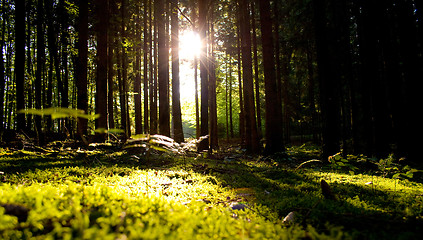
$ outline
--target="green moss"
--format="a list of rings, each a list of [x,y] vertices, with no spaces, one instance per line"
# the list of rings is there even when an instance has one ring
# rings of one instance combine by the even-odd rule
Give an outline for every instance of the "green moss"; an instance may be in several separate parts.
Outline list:
[[[131,156],[123,152],[116,153],[104,152],[88,152],[82,156],[61,158],[59,154],[29,154],[4,150],[0,154],[0,204],[16,204],[30,209],[27,220],[18,222],[19,213],[7,212],[0,206],[0,238],[5,239],[127,239],[304,239],[415,239],[422,236],[423,210],[422,184],[407,180],[384,178],[375,174],[352,174],[301,168],[276,166],[274,161],[263,161],[249,158],[228,162],[218,160],[149,156],[148,160],[139,155],[139,162],[130,162]],[[326,179],[338,200],[325,200],[321,193],[320,179]],[[293,221],[283,223],[284,217],[291,212],[296,212]],[[244,210],[231,210],[234,203],[246,206]]]

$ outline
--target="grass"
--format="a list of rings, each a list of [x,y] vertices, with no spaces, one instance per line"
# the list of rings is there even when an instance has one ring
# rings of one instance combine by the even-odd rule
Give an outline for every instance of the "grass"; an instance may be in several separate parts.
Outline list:
[[[422,184],[417,180],[394,179],[382,176],[374,171],[363,171],[352,175],[346,171],[312,163],[295,169],[301,162],[317,157],[319,149],[304,147],[288,149],[288,156],[276,156],[272,158],[250,157],[234,151],[212,155],[205,159],[201,157],[184,157],[159,154],[129,153],[123,150],[109,149],[87,151],[71,149],[39,153],[2,149],[0,153],[0,205],[0,239],[7,239],[312,239],[417,239],[423,237],[423,199]],[[338,200],[324,199],[319,184],[322,179],[328,182]],[[288,222],[283,220],[290,212],[294,212],[294,219]]]

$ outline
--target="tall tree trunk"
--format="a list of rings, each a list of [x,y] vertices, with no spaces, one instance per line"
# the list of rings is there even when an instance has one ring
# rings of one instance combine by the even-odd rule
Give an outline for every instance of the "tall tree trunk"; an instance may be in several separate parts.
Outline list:
[[[31,44],[32,24],[30,11],[27,11],[26,20],[27,24],[26,45],[26,51],[27,49],[26,56],[27,54],[26,58],[27,64],[26,62],[27,71],[26,71],[29,76],[33,76],[34,75],[33,70],[32,58],[31,49],[32,51]],[[28,79],[25,91],[26,91],[27,95],[26,105],[28,109],[34,108],[33,107],[33,94],[32,96],[33,91],[33,87],[32,78]],[[32,128],[33,115],[27,115],[26,124],[26,129],[31,130]],[[27,9],[31,9],[32,7],[32,2],[31,0],[27,0],[26,5],[27,3]],[[0,52],[2,49],[3,44],[1,44]],[[1,131],[3,130],[0,130],[0,139],[1,137]],[[1,58],[0,57],[1,61],[3,61],[3,58]],[[4,16],[3,18],[3,24],[4,22]],[[1,88],[0,86],[0,90],[5,88]],[[1,127],[1,123],[0,123],[0,129]],[[2,52],[0,55],[2,56]],[[0,97],[0,101],[2,100]],[[1,33],[4,34],[4,32]],[[2,39],[3,41],[3,36]]]
[[[77,45],[78,49],[78,56],[76,70],[77,99],[77,108],[84,111],[86,113],[88,113],[88,95],[87,91],[88,83],[87,77],[88,49],[88,2],[84,0],[79,0],[78,3],[79,8],[78,29],[78,41]],[[83,135],[87,134],[88,124],[87,126],[88,121],[84,118],[79,118],[77,127],[78,135],[82,138]]]
[[[179,67],[179,34],[178,9],[178,0],[172,0],[171,5],[171,26],[172,62],[172,113],[174,132],[174,137],[175,141],[180,142],[184,142],[184,137],[182,125],[182,117],[180,99],[180,90]]]
[[[108,109],[108,126],[111,130],[115,128],[114,101],[114,78],[115,74],[114,67],[114,51],[116,51],[115,36],[116,32],[116,28],[114,24],[110,24],[108,36],[108,71],[107,75],[108,81],[107,87],[108,85],[108,101],[107,105]],[[116,0],[109,0],[109,15],[112,22],[115,18],[117,5],[116,7]]]
[[[260,86],[259,88],[260,83],[259,76],[258,55],[257,37],[256,28],[256,21],[255,16],[256,18],[255,9],[256,7],[253,0],[251,3],[251,10],[252,16],[251,14],[252,29],[253,53],[254,69],[254,73],[255,95],[255,103],[257,111],[256,110],[257,122],[258,135],[260,139],[262,136],[262,127],[261,116],[260,95]],[[269,9],[266,10],[268,13],[270,8],[270,3],[269,5]]]
[[[127,0],[122,0],[121,11],[121,39],[122,43],[121,48],[121,66],[122,80],[121,85],[122,83],[121,100],[122,105],[121,108],[121,116],[122,126],[125,132],[126,137],[129,137],[131,135],[131,131],[130,127],[131,127],[129,115],[128,96],[128,81],[127,60],[126,47],[125,43],[127,35],[126,30],[126,25],[127,21],[126,18],[127,11],[126,6],[127,4]]]
[[[37,66],[35,80],[34,84],[35,86],[35,109],[41,109],[42,105],[42,75],[44,71],[45,63],[45,53],[44,30],[44,10],[43,1],[38,1],[37,6]],[[42,125],[41,116],[37,115],[34,117],[35,121],[35,125],[38,137],[39,143],[42,144],[43,142]]]
[[[157,134],[157,19],[158,18],[154,17],[154,23],[152,13],[149,18],[149,31],[150,47],[149,49],[150,61],[150,110],[151,108],[150,115],[150,134]],[[154,16],[157,16],[157,4],[154,4]],[[151,14],[152,6],[152,0],[149,0],[149,11]],[[154,26],[154,34],[153,31],[153,24]],[[153,51],[154,48],[154,53]]]
[[[158,76],[159,98],[159,133],[166,136],[170,136],[170,117],[168,85],[168,59],[168,49],[166,46],[166,30],[165,9],[166,3],[165,5],[165,0],[160,0],[155,2],[157,11],[155,15],[157,19],[158,31]]]
[[[239,106],[240,109],[239,114],[239,132],[241,143],[241,144],[244,148],[245,144],[245,137],[246,139],[245,133],[246,135],[245,128],[245,118],[244,99],[242,83],[242,69],[241,48],[241,29],[240,31],[241,19],[239,14],[237,24],[238,25],[237,32],[237,68],[238,78]]]
[[[209,18],[210,26],[209,40],[210,44],[209,65],[209,100],[210,122],[210,149],[218,149],[218,122],[217,115],[216,82],[216,72],[214,52],[214,36],[213,11],[210,11],[210,20]]]
[[[25,5],[25,1],[16,1],[15,4],[15,64],[14,68],[16,85],[16,109],[17,111],[21,110],[25,108],[24,95],[25,73],[25,41],[26,37],[25,28],[25,14],[26,10]],[[24,114],[17,114],[17,130],[25,130],[26,123]]]
[[[407,115],[405,133],[419,133],[423,132],[420,119],[414,116],[413,112],[417,109],[421,108],[421,100],[420,95],[421,89],[419,86],[423,72],[423,56],[419,54],[419,43],[422,43],[423,39],[418,39],[418,23],[421,29],[422,14],[421,1],[404,0],[402,1],[396,1],[394,8],[398,15],[398,21],[399,49],[401,53],[401,61],[403,69],[403,73],[405,88],[405,101],[406,117]],[[409,136],[401,139],[401,147],[405,153],[405,156],[411,160],[421,162],[421,154],[419,150],[420,146],[419,141]]]
[[[151,39],[149,38],[150,32],[149,34],[150,29],[148,28],[147,21],[149,17],[148,13],[152,14],[148,11],[149,8],[148,1],[144,0],[143,3],[144,10],[143,23],[144,44],[143,47],[143,60],[144,58],[143,65],[143,83],[144,105],[144,133],[148,133],[149,131],[149,100],[148,102],[149,96],[148,90],[149,88],[149,84],[148,77],[149,67],[151,68],[151,64],[149,65],[149,47],[151,43]]]
[[[97,23],[97,56],[98,60],[97,65],[96,92],[95,105],[96,113],[100,115],[96,122],[96,128],[103,129],[107,129],[107,41],[108,19],[108,0],[96,0],[98,25]],[[102,134],[99,134],[99,140],[104,140]]]
[[[135,118],[135,134],[140,134],[143,132],[142,125],[142,118],[141,85],[141,43],[138,43],[135,47],[135,55],[136,53],[134,68],[135,76],[134,87],[133,85],[134,90]],[[140,7],[138,2],[136,7],[137,9],[137,19],[135,25],[135,34],[137,39],[141,39],[141,30],[140,11]]]
[[[2,140],[2,136],[4,128],[4,116],[3,118],[5,104],[4,106],[5,101],[4,97],[6,81],[5,83],[5,72],[4,57],[3,52],[5,33],[6,20],[5,15],[5,0],[2,0],[1,10],[2,20],[1,32],[0,47],[0,141]]]
[[[323,148],[323,159],[340,152],[340,116],[339,112],[340,110],[338,92],[337,82],[334,76],[331,72],[330,65],[332,60],[329,53],[330,49],[327,37],[328,35],[328,31],[325,16],[327,16],[325,2],[324,0],[314,0],[313,3],[315,20],[316,36],[316,47],[318,68],[320,87],[320,92],[322,117],[323,127],[322,125]]]
[[[200,115],[201,125],[200,132],[201,136],[209,135],[209,119],[208,104],[209,98],[208,93],[209,89],[208,78],[208,72],[207,65],[208,67],[207,50],[207,37],[206,33],[207,27],[207,12],[208,0],[199,0],[199,33],[202,44],[200,54],[200,68],[201,90],[201,108]],[[198,147],[199,151],[209,150],[209,139],[204,139],[206,140],[201,141]]]
[[[232,62],[232,57],[229,55],[229,93],[229,119],[230,137],[233,138],[234,138],[233,118],[233,109],[232,94],[233,90],[232,81],[232,67],[233,69]]]
[[[58,101],[58,105],[62,106],[64,93],[64,87],[62,81],[60,66],[59,51],[57,41],[57,30],[54,24],[56,19],[53,19],[54,14],[53,13],[53,4],[52,0],[44,0],[46,12],[47,22],[47,34],[48,46],[50,62],[51,73],[54,68],[58,92]],[[48,89],[52,94],[53,88],[53,76],[51,75],[49,77],[49,83],[52,87]],[[52,107],[52,99],[49,99],[47,103]],[[47,129],[52,130],[50,125]],[[51,120],[49,118],[48,122],[51,124]]]
[[[194,83],[195,95],[194,93],[195,101],[195,106],[196,132],[196,136],[197,140],[200,136],[201,138],[200,125],[200,115],[199,108],[198,87],[198,58],[195,54],[193,63],[194,73]],[[197,13],[194,0],[190,0],[190,3],[192,7],[191,14],[191,19],[193,31],[197,33],[198,30],[196,26],[197,18]]]
[[[69,106],[69,78],[68,55],[68,44],[69,34],[68,30],[69,26],[69,19],[65,4],[65,0],[59,0],[59,7],[61,30],[62,34],[61,35],[61,49],[62,47],[61,63],[64,73],[62,79],[63,87],[61,107],[68,108]],[[63,119],[65,130],[66,132],[70,133],[72,132],[71,125],[69,119]]]
[[[274,56],[273,53],[274,49],[272,29],[272,21],[269,10],[270,8],[270,4],[269,0],[260,0],[259,9],[260,7],[260,17],[262,37],[264,70],[265,84],[266,116],[266,147],[265,152],[269,154],[277,152],[284,151],[282,128],[282,106],[279,105],[277,87],[277,81],[276,77]]]
[[[250,21],[250,17],[247,0],[240,0],[239,5],[240,3],[241,30],[241,43],[242,59],[243,79],[244,101],[245,118],[246,144],[247,151],[253,153],[257,153],[260,151],[259,142],[257,131],[256,119],[255,115],[254,96],[253,76],[252,71],[251,37],[250,30],[251,30]]]

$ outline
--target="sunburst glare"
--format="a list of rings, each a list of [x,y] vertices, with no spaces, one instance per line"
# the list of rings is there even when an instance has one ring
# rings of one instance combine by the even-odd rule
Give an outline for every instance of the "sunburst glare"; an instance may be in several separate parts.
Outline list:
[[[198,34],[193,31],[183,31],[179,38],[180,46],[179,52],[180,58],[180,59],[187,60],[193,60],[194,58],[199,56],[201,51],[201,40]]]

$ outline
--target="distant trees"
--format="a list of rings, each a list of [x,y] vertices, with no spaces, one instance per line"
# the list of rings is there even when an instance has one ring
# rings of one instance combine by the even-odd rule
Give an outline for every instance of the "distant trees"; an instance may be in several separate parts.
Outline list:
[[[219,149],[219,138],[239,138],[242,147],[253,153],[276,153],[284,150],[284,144],[297,144],[309,141],[322,145],[325,158],[340,151],[382,157],[391,153],[416,159],[418,146],[409,134],[422,132],[420,125],[415,115],[419,108],[418,81],[423,72],[422,8],[420,1],[404,0],[353,1],[319,0],[304,1],[286,0],[190,1],[114,0],[76,1],[52,0],[25,1],[1,0],[0,39],[0,129],[21,130],[38,137],[41,144],[54,132],[67,137],[93,134],[95,129],[122,129],[127,138],[136,133],[158,133],[173,137],[179,142],[184,141],[183,128],[189,127],[188,116],[182,114],[184,107],[180,99],[184,80],[197,87],[193,93],[192,124],[198,126],[197,137],[208,135],[210,139],[200,142],[199,151]],[[45,109],[51,107],[77,108],[89,113],[98,112],[100,116],[96,121],[83,119],[65,121],[48,118],[18,114],[18,110],[32,108]],[[180,33],[189,29],[197,31],[202,41],[201,53],[196,60],[188,61],[193,67],[190,78],[179,65],[187,63],[179,57]],[[197,85],[198,68],[201,81]]]

